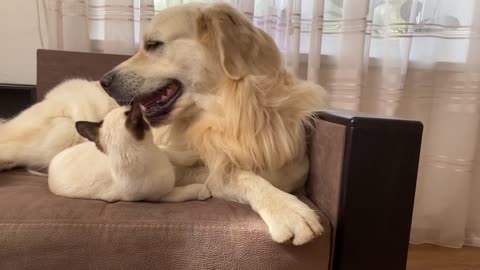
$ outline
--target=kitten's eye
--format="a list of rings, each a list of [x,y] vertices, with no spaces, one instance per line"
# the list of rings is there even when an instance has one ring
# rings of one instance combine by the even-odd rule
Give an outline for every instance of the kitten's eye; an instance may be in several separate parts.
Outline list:
[[[145,50],[147,51],[151,51],[161,47],[164,43],[161,41],[156,41],[150,40],[152,41],[146,41],[144,45]]]

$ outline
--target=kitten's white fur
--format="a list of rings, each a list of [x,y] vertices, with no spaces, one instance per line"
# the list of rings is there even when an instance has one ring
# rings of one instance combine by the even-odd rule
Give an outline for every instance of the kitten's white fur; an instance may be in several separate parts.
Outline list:
[[[204,184],[192,184],[175,188],[175,172],[174,167],[169,160],[168,153],[157,147],[154,143],[152,134],[150,130],[146,130],[143,139],[135,138],[131,132],[126,128],[126,113],[130,108],[120,107],[110,112],[105,118],[103,123],[98,132],[98,142],[106,153],[100,151],[93,142],[86,142],[66,149],[55,156],[50,165],[48,182],[50,190],[55,194],[68,197],[105,200],[106,201],[138,201],[142,200],[153,201],[163,201],[174,202],[198,199],[205,199],[212,196]]]

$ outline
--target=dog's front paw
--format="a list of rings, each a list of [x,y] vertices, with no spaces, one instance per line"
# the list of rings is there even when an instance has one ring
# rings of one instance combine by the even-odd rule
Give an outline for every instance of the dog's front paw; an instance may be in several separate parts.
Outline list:
[[[274,200],[269,208],[264,211],[264,218],[269,228],[270,233],[273,240],[280,243],[286,242],[292,240],[293,245],[302,245],[312,240],[323,233],[323,228],[316,213],[296,197],[287,193],[288,197],[286,196],[280,200]]]
[[[208,185],[203,185],[203,186],[200,190],[198,194],[198,200],[205,200],[211,197],[212,197],[212,195],[210,191],[207,186]]]

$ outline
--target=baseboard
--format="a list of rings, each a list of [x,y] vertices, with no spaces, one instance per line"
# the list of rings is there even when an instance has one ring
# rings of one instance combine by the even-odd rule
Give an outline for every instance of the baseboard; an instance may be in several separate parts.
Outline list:
[[[0,118],[9,118],[17,114],[34,103],[36,99],[36,85],[14,84],[8,84],[0,83]]]

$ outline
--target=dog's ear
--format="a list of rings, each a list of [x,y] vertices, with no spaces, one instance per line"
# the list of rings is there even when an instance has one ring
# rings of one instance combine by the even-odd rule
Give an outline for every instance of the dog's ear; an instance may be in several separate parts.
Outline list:
[[[264,74],[270,72],[277,71],[281,65],[281,59],[280,54],[274,42],[269,35],[257,28],[244,16],[228,4],[219,3],[210,6],[203,10],[197,20],[198,34],[200,39],[218,58],[226,75],[233,80],[238,80],[247,75],[252,74]]]
[[[77,121],[75,124],[76,129],[81,136],[93,142],[98,142],[99,140],[99,130],[103,122],[95,122],[81,121]]]
[[[125,112],[126,116],[127,116],[125,124],[126,127],[134,137],[138,140],[143,140],[143,139],[145,135],[145,131],[149,129],[150,128],[148,124],[143,117],[140,107],[138,103],[135,103],[131,105],[131,109],[129,111]]]

